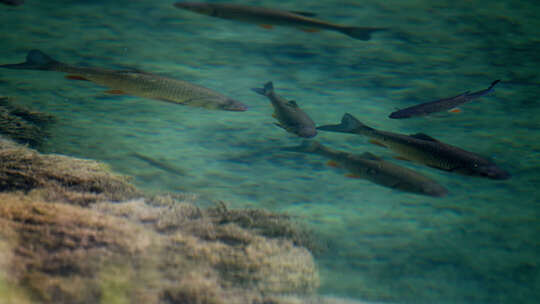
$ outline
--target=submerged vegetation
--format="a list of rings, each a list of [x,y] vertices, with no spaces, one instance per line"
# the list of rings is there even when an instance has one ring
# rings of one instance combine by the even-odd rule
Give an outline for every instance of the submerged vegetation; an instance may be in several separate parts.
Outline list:
[[[44,155],[5,139],[0,139],[0,243],[1,251],[0,276],[0,301],[65,303],[307,303],[298,296],[310,296],[319,286],[318,272],[311,253],[299,244],[307,244],[308,234],[294,225],[287,216],[260,210],[229,210],[222,202],[215,207],[203,209],[196,206],[196,202],[188,197],[181,201],[171,196],[144,197],[125,177],[111,173],[106,166],[97,162],[58,155]],[[281,294],[295,294],[294,298],[283,298]]]
[[[87,205],[102,200],[118,201],[136,197],[141,195],[137,189],[129,183],[127,178],[110,172],[104,164],[95,161],[71,158],[63,155],[51,154],[45,155],[0,137],[0,191],[9,191],[40,192],[42,196],[51,201],[64,202],[80,205]]]
[[[0,134],[3,134],[21,144],[27,144],[34,148],[39,148],[42,144],[44,139],[48,137],[48,127],[54,122],[54,118],[52,115],[38,112],[16,104],[14,100],[10,98],[0,96]]]

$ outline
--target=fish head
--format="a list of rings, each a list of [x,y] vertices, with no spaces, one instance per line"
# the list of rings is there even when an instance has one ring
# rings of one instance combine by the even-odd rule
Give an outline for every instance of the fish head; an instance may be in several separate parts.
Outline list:
[[[207,3],[189,2],[178,2],[173,5],[179,9],[183,9],[206,15],[214,15],[214,8]]]
[[[315,127],[309,126],[303,126],[298,129],[296,133],[301,137],[307,138],[311,138],[316,136],[317,134]]]
[[[246,105],[240,102],[233,99],[228,98],[228,99],[221,103],[220,108],[220,109],[228,111],[245,111],[249,108]]]
[[[474,169],[474,175],[478,175],[492,179],[502,180],[510,178],[510,174],[506,171],[500,168],[493,164],[489,164],[487,165],[475,166]]]

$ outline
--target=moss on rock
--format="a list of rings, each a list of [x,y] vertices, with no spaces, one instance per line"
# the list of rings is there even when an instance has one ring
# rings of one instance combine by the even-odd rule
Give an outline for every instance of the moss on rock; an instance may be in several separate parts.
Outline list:
[[[285,303],[278,296],[282,294],[310,295],[315,291],[319,284],[317,269],[312,256],[306,248],[295,245],[293,230],[274,228],[288,226],[286,217],[262,211],[246,210],[229,210],[222,205],[214,208],[198,208],[194,197],[184,197],[183,201],[170,196],[124,200],[140,193],[122,177],[109,172],[104,166],[96,162],[55,155],[42,155],[25,147],[0,139],[0,199],[0,302],[15,299],[20,302],[59,303],[187,303],[191,304],[254,303]]]
[[[21,144],[28,144],[34,148],[39,148],[45,139],[49,134],[48,129],[49,125],[55,121],[54,117],[51,115],[34,111],[27,108],[15,104],[13,99],[5,97],[0,97],[0,133],[12,139]]]
[[[39,196],[51,201],[65,202],[73,204],[86,205],[99,201],[111,200],[118,201],[128,199],[140,195],[136,188],[129,183],[126,177],[112,173],[106,165],[92,160],[84,160],[61,155],[45,155],[21,145],[0,137],[0,191],[16,191],[21,190],[26,192],[35,191]]]

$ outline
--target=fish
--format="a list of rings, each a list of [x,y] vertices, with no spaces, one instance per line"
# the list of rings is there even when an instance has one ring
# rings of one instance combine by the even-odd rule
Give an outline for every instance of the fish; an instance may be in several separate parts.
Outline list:
[[[186,172],[182,169],[169,164],[167,162],[155,159],[137,152],[134,152],[130,155],[153,166],[167,172],[177,175],[186,175]]]
[[[239,4],[221,3],[180,2],[178,2],[173,5],[180,9],[188,10],[197,13],[214,17],[245,22],[259,25],[265,28],[270,29],[273,25],[295,27],[308,32],[312,32],[320,30],[330,30],[339,32],[353,38],[366,41],[370,39],[373,32],[386,30],[386,28],[370,27],[363,27],[347,26],[328,22],[314,18],[315,14],[307,12],[289,11],[255,6],[251,6]]]
[[[351,173],[349,176],[368,180],[376,184],[386,187],[402,191],[425,195],[436,197],[442,197],[448,194],[448,190],[432,179],[413,170],[389,162],[371,153],[367,152],[357,155],[332,149],[325,146],[316,141],[311,141],[305,140],[300,146],[284,148],[282,150],[289,151],[317,154],[328,158],[337,163],[335,166],[342,167]]]
[[[179,104],[200,107],[210,109],[214,109],[230,111],[247,111],[247,105],[210,89],[184,81],[156,75],[155,74],[134,70],[112,70],[90,67],[79,67],[70,65],[57,61],[39,50],[31,50],[28,54],[25,62],[17,64],[8,64],[0,65],[0,68],[54,71],[69,73],[65,78],[76,80],[83,80],[90,81],[99,85],[111,88],[107,93],[114,94],[125,94],[164,101]]]
[[[253,91],[267,97],[270,101],[274,108],[274,112],[272,116],[280,122],[274,124],[291,133],[295,134],[301,137],[311,138],[317,135],[316,127],[313,121],[298,105],[294,100],[287,101],[275,93],[272,82],[267,82],[263,88],[252,88]]]
[[[506,171],[500,168],[491,160],[482,156],[442,142],[423,133],[419,133],[411,135],[407,135],[377,130],[367,126],[347,112],[342,118],[341,123],[337,125],[326,125],[317,127],[318,130],[356,134],[363,135],[371,138],[372,143],[385,147],[399,154],[399,159],[407,160],[445,171],[454,172],[465,175],[485,177],[492,179],[502,180],[510,178],[510,174]]]
[[[483,90],[471,93],[468,91],[453,97],[447,98],[442,99],[420,104],[396,111],[390,114],[389,118],[395,119],[399,119],[408,118],[416,116],[423,116],[442,111],[453,109],[462,104],[468,102],[472,100],[486,95],[489,93],[494,91],[494,86],[501,81],[499,80],[494,80],[488,88]]]
[[[0,0],[0,3],[7,4],[5,5],[18,6],[24,4],[24,0]]]

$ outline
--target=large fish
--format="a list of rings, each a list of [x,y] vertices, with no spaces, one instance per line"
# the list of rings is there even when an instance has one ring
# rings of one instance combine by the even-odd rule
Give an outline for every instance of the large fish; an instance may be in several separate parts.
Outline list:
[[[497,166],[493,161],[476,154],[441,142],[425,134],[421,133],[410,135],[406,135],[377,130],[369,127],[363,124],[350,114],[346,113],[343,117],[340,124],[336,125],[329,125],[317,127],[318,130],[348,133],[363,135],[371,138],[371,142],[388,148],[401,155],[402,159],[413,161],[435,168],[447,171],[455,172],[467,175],[480,176],[495,179],[508,179],[510,174]]]
[[[260,25],[266,28],[270,28],[274,25],[296,27],[308,32],[320,30],[330,30],[337,31],[359,40],[369,40],[372,32],[386,30],[383,28],[346,26],[332,23],[313,18],[314,14],[304,12],[290,11],[237,4],[217,3],[179,2],[174,4],[177,8],[183,9],[210,16],[256,24]]]
[[[424,116],[429,114],[452,109],[462,104],[474,99],[484,96],[493,91],[494,91],[494,86],[501,80],[496,80],[486,89],[479,91],[471,93],[468,91],[459,95],[452,97],[424,103],[403,109],[394,112],[389,115],[389,118],[397,119],[414,117],[415,116]]]
[[[235,100],[207,88],[184,81],[164,77],[149,73],[138,71],[122,71],[97,68],[77,67],[62,63],[53,59],[39,50],[32,50],[27,54],[26,62],[18,64],[12,64],[0,65],[1,68],[56,71],[68,73],[67,78],[78,80],[87,80],[112,89],[107,93],[116,94],[126,94],[165,101],[179,104],[214,109],[233,111],[244,111],[248,108],[243,104]]]
[[[310,138],[316,136],[317,133],[315,125],[311,118],[301,109],[299,107],[296,102],[292,100],[288,101],[282,98],[274,92],[273,83],[269,82],[265,84],[263,88],[253,88],[252,90],[268,98],[274,107],[274,112],[272,116],[280,122],[275,124],[289,132],[302,137]]]
[[[438,197],[445,196],[449,191],[435,181],[423,175],[412,170],[386,161],[368,152],[359,155],[355,155],[348,153],[331,149],[326,147],[315,141],[305,141],[299,147],[284,148],[284,150],[298,152],[318,154],[331,159],[340,166],[351,172],[350,176],[365,179],[377,184],[387,187],[403,191]]]

